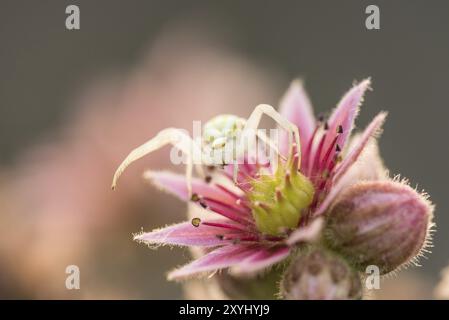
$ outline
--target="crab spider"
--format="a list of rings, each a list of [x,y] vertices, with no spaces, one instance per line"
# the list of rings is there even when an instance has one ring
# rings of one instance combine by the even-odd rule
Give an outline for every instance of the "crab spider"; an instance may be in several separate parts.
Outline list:
[[[297,127],[278,113],[272,106],[265,104],[260,104],[253,111],[247,120],[233,115],[224,115],[216,116],[205,124],[203,135],[203,144],[199,144],[183,131],[175,128],[168,128],[161,131],[153,138],[130,152],[130,153],[120,165],[113,176],[112,189],[115,189],[118,179],[123,172],[131,163],[156,150],[168,144],[172,145],[185,154],[187,158],[186,169],[186,179],[189,196],[193,195],[191,187],[193,168],[195,156],[201,155],[201,164],[195,167],[202,175],[202,169],[201,165],[211,166],[234,164],[233,178],[235,183],[237,183],[238,166],[238,161],[245,151],[245,142],[248,142],[248,148],[252,148],[252,143],[256,136],[271,148],[279,155],[278,149],[275,143],[261,131],[257,130],[260,123],[261,119],[264,114],[272,118],[280,126],[288,132],[289,136],[289,150],[293,150],[294,142],[299,153],[300,147],[299,133]],[[223,154],[228,143],[235,143],[231,146],[236,146],[236,150],[233,150],[233,156],[231,162],[224,160],[220,163],[216,163],[216,159],[212,159],[209,154],[205,152],[206,146]],[[289,159],[293,155],[289,153]]]

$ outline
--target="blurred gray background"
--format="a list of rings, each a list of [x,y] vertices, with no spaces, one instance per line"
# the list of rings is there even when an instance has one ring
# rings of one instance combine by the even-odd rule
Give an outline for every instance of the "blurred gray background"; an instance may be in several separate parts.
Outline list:
[[[448,167],[449,162],[448,133],[449,115],[449,1],[363,1],[357,0],[324,1],[320,0],[302,1],[247,0],[243,1],[141,1],[96,0],[92,1],[47,1],[0,0],[0,167],[9,168],[23,151],[50,134],[67,120],[73,100],[86,83],[107,72],[133,68],[162,30],[172,25],[181,25],[185,22],[208,30],[217,43],[230,49],[262,67],[269,66],[282,75],[277,91],[279,98],[291,79],[298,76],[303,77],[316,109],[323,112],[332,108],[354,80],[372,76],[374,92],[368,93],[357,124],[363,128],[377,112],[384,109],[390,112],[380,144],[385,163],[393,173],[400,173],[428,192],[436,206],[437,231],[434,241],[435,246],[420,270],[436,281],[440,270],[449,262],[449,204],[447,191],[449,182]],[[78,4],[81,11],[81,30],[68,32],[65,27],[65,7],[69,4]],[[369,31],[365,28],[365,7],[370,4],[378,4],[381,12],[381,30]],[[170,289],[162,297],[179,296],[179,289]],[[154,258],[158,254],[141,250]]]

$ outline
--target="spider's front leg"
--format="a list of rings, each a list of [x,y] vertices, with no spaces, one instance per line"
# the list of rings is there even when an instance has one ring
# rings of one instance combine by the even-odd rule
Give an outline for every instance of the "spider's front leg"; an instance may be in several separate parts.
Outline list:
[[[246,122],[245,126],[241,134],[241,140],[238,145],[237,154],[242,155],[245,150],[245,143],[248,143],[249,148],[253,144],[258,126],[259,126],[261,119],[264,114],[270,117],[276,122],[284,129],[288,132],[289,136],[289,150],[293,150],[293,138],[296,146],[297,153],[301,150],[300,144],[300,140],[298,128],[292,123],[280,115],[272,106],[265,104],[259,104],[254,110]],[[290,160],[293,155],[290,151],[288,160]],[[300,162],[298,168],[298,170],[300,166]]]
[[[121,175],[128,166],[135,161],[152,152],[159,149],[168,144],[171,144],[183,152],[187,156],[186,171],[187,191],[188,189],[189,198],[192,194],[192,175],[193,171],[194,155],[202,155],[201,150],[192,139],[192,138],[179,129],[173,128],[168,128],[161,131],[153,138],[130,152],[130,153],[120,165],[113,176],[112,189],[115,189],[118,180]]]
[[[275,142],[262,131],[257,130],[257,138],[259,139],[271,148],[275,153],[278,156],[284,160],[287,160],[280,152]]]

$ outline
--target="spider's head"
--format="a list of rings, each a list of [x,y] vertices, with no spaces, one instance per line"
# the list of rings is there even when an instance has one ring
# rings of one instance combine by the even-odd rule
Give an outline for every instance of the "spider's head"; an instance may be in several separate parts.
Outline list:
[[[206,123],[203,130],[203,140],[205,144],[214,150],[224,150],[226,146],[230,141],[235,142],[238,135],[244,127],[246,120],[242,118],[238,117],[234,115],[220,115],[213,118]]]

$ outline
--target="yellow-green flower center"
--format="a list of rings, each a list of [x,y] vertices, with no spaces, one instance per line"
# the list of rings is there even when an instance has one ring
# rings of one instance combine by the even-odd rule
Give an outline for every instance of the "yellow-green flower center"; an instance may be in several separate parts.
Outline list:
[[[262,174],[256,179],[251,180],[252,187],[248,194],[251,204],[252,213],[259,231],[268,235],[280,235],[291,229],[297,228],[300,220],[302,211],[312,204],[314,193],[314,188],[309,179],[302,174],[293,166],[286,164],[280,163],[274,174]]]

